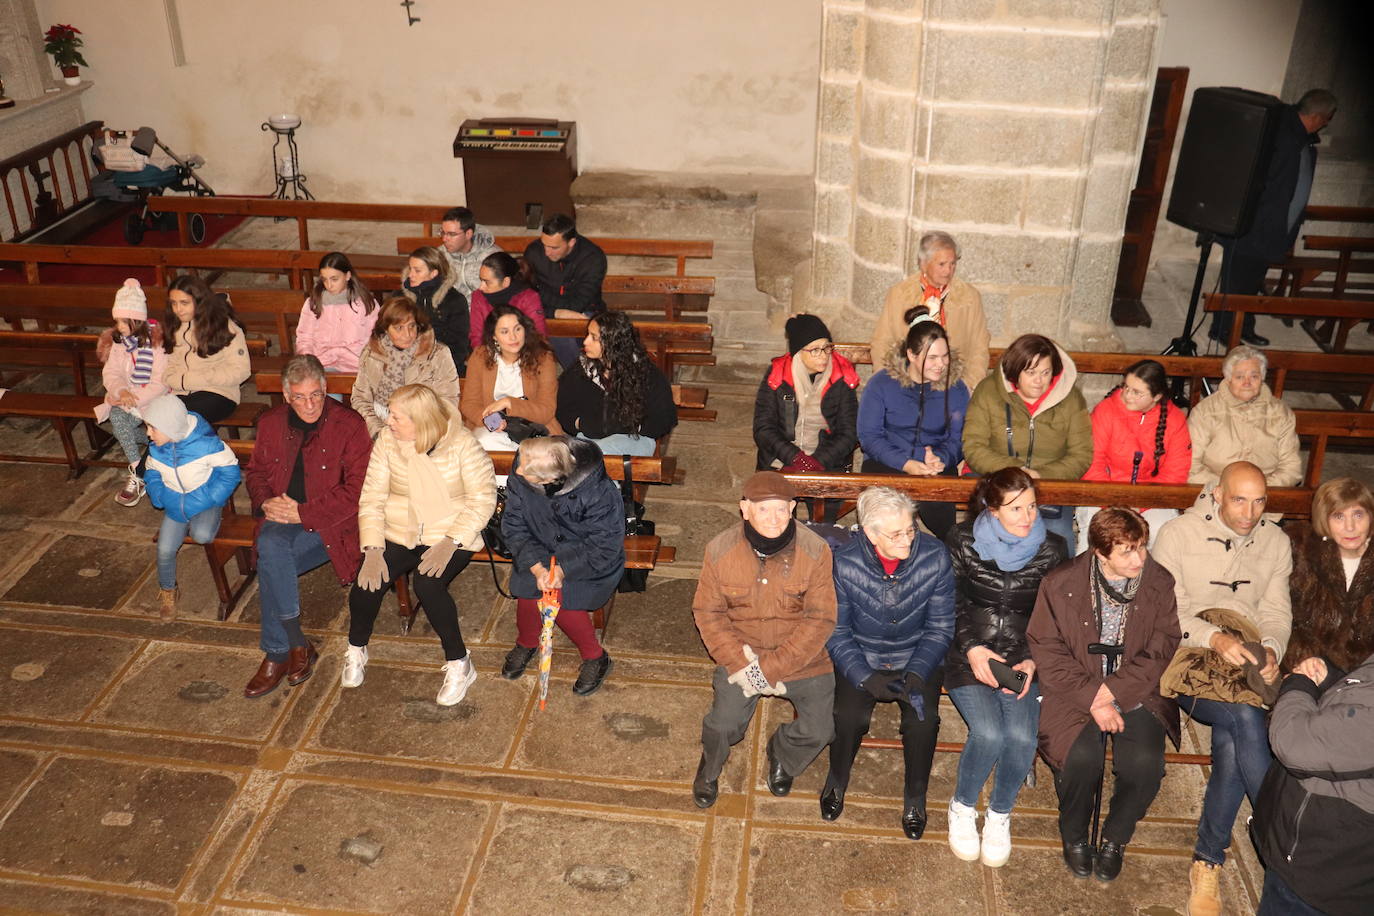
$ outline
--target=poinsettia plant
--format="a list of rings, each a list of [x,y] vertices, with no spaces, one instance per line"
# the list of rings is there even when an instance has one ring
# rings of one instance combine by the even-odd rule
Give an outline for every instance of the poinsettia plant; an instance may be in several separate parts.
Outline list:
[[[44,35],[45,41],[44,52],[52,56],[58,68],[80,66],[88,66],[79,49],[84,43],[80,30],[71,25],[57,24],[50,27]]]

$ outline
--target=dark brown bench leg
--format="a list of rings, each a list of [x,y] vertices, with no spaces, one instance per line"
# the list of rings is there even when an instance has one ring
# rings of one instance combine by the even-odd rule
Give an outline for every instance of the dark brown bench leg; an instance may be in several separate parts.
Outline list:
[[[402,635],[408,635],[413,625],[418,609],[418,603],[412,601],[409,586],[409,574],[398,577],[394,583],[398,606],[398,614],[400,621]]]
[[[229,585],[225,569],[229,560],[238,550],[232,546],[216,541],[212,541],[204,546],[211,573],[220,602],[219,619],[223,620],[227,618],[235,596]]]
[[[610,600],[603,606],[592,611],[592,620],[594,628],[600,639],[604,640],[607,627],[616,599],[616,593],[612,593]]]
[[[75,445],[70,424],[72,419],[59,417],[52,420],[53,425],[61,441],[69,470],[68,480],[73,480],[80,476],[84,468]]]

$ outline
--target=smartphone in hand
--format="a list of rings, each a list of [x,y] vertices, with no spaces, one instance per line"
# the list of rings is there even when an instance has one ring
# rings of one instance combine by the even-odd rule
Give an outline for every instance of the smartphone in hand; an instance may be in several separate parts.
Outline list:
[[[483,421],[484,426],[491,431],[496,431],[501,425],[504,419],[504,415],[498,411],[484,416]]]
[[[988,665],[993,676],[1000,686],[1019,695],[1024,688],[1027,676],[1024,671],[1017,670],[1003,662],[993,659],[988,659]]]

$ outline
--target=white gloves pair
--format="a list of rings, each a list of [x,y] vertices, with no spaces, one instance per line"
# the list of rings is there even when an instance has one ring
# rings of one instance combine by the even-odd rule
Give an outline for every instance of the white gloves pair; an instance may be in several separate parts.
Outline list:
[[[774,696],[786,695],[786,684],[781,681],[770,685],[760,667],[757,655],[747,643],[742,647],[747,662],[746,666],[728,677],[728,681],[739,686],[746,698],[757,695]]]

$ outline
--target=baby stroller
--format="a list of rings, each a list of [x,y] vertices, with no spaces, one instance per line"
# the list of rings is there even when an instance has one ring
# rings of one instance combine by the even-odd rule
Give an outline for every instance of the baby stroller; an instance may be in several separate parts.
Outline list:
[[[121,202],[138,202],[139,208],[125,219],[124,236],[129,245],[139,245],[149,229],[176,229],[177,218],[175,213],[153,214],[147,206],[148,197],[169,191],[190,193],[196,196],[214,196],[214,190],[194,172],[206,162],[197,154],[182,158],[158,139],[153,128],[143,127],[135,132],[104,129],[102,142],[93,147],[93,154],[98,164],[108,171],[91,184],[94,196]],[[192,244],[203,243],[206,233],[205,219],[200,213],[192,213],[187,221]]]

